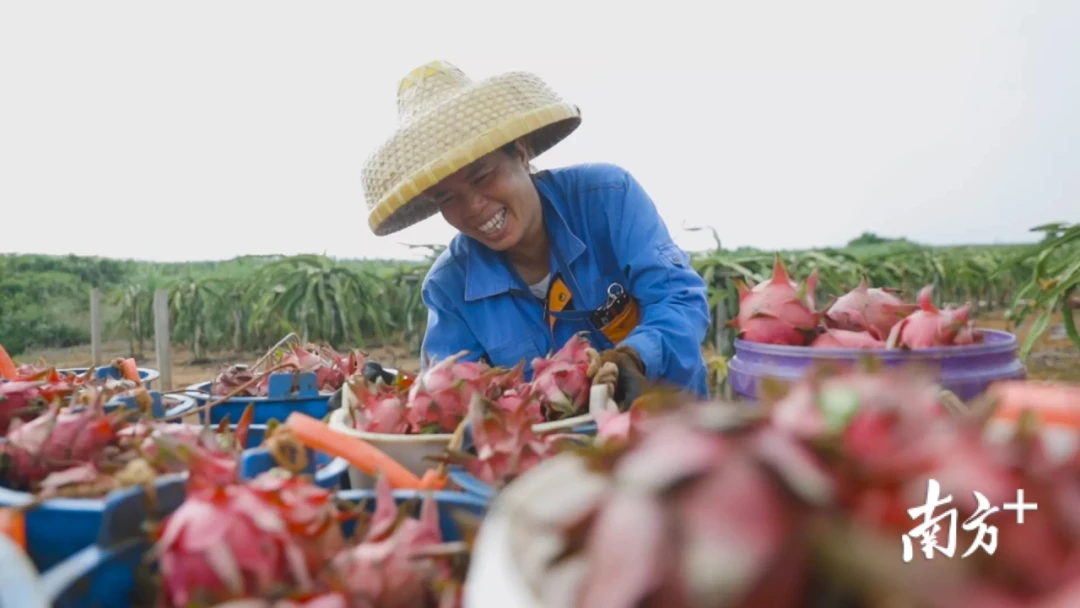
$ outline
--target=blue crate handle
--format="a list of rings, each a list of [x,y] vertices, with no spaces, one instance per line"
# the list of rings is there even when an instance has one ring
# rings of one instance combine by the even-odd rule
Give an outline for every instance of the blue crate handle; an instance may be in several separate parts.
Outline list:
[[[302,473],[312,475],[315,484],[326,489],[337,489],[349,467],[348,462],[340,458],[335,458],[327,462],[319,457],[328,458],[324,455],[316,452],[310,448],[306,448],[308,456],[307,467]],[[239,476],[245,480],[252,479],[278,465],[267,447],[254,447],[244,451],[241,458]]]
[[[164,395],[158,391],[148,391],[152,401],[151,413],[154,419],[159,419],[179,414],[187,410],[197,408],[197,402],[194,397],[184,394],[176,394]],[[136,398],[129,395],[115,397],[104,405],[107,412],[123,405],[130,409],[137,409]],[[169,409],[165,409],[166,400],[172,403]]]

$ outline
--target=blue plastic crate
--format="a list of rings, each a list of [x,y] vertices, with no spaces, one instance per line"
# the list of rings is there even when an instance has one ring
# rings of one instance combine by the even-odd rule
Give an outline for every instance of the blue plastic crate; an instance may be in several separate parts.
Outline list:
[[[136,574],[148,546],[143,539],[131,539],[106,548],[91,545],[45,572],[41,578],[46,597],[54,608],[127,608],[138,604],[134,598]],[[461,534],[452,516],[453,509],[461,509],[481,517],[486,512],[486,502],[459,492],[435,492],[434,496],[438,506],[440,526],[444,541],[461,540]],[[365,500],[369,511],[375,508],[375,490],[350,490],[337,493],[340,498],[359,503]],[[393,494],[399,504],[409,500],[422,499],[424,493],[410,490],[398,490]],[[353,534],[354,522],[347,522],[342,526],[346,534]]]
[[[328,413],[328,402],[333,393],[319,391],[317,387],[316,375],[313,371],[296,374],[290,372],[274,373],[269,378],[266,397],[235,397],[222,404],[214,406],[210,413],[210,422],[216,424],[228,414],[231,421],[237,421],[248,404],[254,404],[255,423],[264,424],[273,419],[284,421],[292,412],[299,412],[320,419],[324,418]],[[188,388],[185,394],[194,397],[199,407],[217,399],[210,394],[211,381],[192,385]],[[205,413],[199,413],[200,420],[206,421]],[[294,378],[297,385],[294,390]]]
[[[58,498],[49,500],[26,513],[27,550],[36,566],[43,570],[62,560],[99,539],[99,530],[110,504],[129,495],[136,495],[143,501],[143,488],[126,488],[97,499]],[[316,468],[313,472],[315,484],[328,489],[338,489],[348,469],[348,463],[319,452],[310,460]],[[0,486],[0,507],[26,505],[32,500],[32,495]],[[247,459],[250,472],[252,463],[258,463],[258,455],[264,453],[269,465],[263,465],[268,469],[274,465],[266,448],[250,448],[241,458],[242,466]],[[266,425],[252,425],[249,429],[247,446],[259,446],[266,434]],[[162,485],[167,482],[159,480],[157,493],[160,497],[165,491]],[[179,500],[166,505],[175,508],[183,496],[182,489]],[[132,512],[137,521],[142,521],[138,512]],[[115,542],[115,538],[107,537],[106,542]],[[256,455],[247,458],[247,452],[251,452]],[[237,425],[230,425],[231,430],[235,431]],[[183,479],[186,474],[179,474],[179,479]],[[162,477],[166,480],[176,476]]]
[[[148,389],[153,389],[153,382],[159,379],[160,375],[159,371],[152,369],[139,367],[138,371],[144,387]],[[122,378],[121,372],[111,365],[108,365],[96,368],[95,375],[97,379],[102,380],[107,378],[118,379]],[[81,367],[77,368],[58,368],[57,372],[66,373],[73,373],[81,375],[89,369],[88,367]]]
[[[151,414],[155,419],[159,419],[172,416],[194,408],[197,404],[195,398],[184,394],[173,394],[163,395],[159,391],[147,391],[152,399]],[[126,396],[115,397],[103,406],[107,413],[122,406],[130,409],[137,409],[135,396]]]

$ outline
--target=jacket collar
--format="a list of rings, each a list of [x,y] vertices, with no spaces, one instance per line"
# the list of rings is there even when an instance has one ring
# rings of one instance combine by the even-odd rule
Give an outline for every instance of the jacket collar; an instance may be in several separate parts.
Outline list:
[[[464,247],[466,254],[465,301],[473,301],[509,292],[513,288],[526,289],[504,254],[490,249],[470,237],[464,237]],[[565,218],[565,200],[562,193],[551,184],[546,171],[533,176],[533,182],[539,192],[543,211],[543,218],[554,260],[562,260],[556,265],[564,272],[585,250],[585,244],[571,229]]]

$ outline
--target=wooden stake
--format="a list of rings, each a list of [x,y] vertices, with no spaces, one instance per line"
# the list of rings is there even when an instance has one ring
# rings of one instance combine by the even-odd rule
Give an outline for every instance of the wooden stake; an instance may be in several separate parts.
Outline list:
[[[102,323],[101,300],[101,292],[99,288],[93,287],[90,292],[90,311],[91,357],[91,363],[93,367],[99,367],[103,364],[102,357]]]
[[[169,334],[169,319],[168,292],[164,290],[156,290],[154,294],[153,308],[154,314],[155,345],[158,370],[160,374],[160,382],[161,390],[168,390],[173,389],[171,371],[171,346]]]

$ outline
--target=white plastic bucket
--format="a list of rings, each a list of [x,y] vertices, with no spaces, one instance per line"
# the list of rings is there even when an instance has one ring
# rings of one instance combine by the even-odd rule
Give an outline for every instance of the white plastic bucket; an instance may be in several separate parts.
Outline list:
[[[524,553],[536,554],[537,545],[525,550],[525,543],[536,544],[535,527],[522,520],[522,513],[531,505],[548,502],[552,487],[562,484],[596,482],[596,474],[586,470],[583,460],[572,455],[564,454],[542,462],[507,486],[493,501],[481,525],[471,557],[471,564],[465,585],[464,608],[557,608],[547,606],[529,587],[518,561]],[[540,541],[541,548],[547,544]]]

